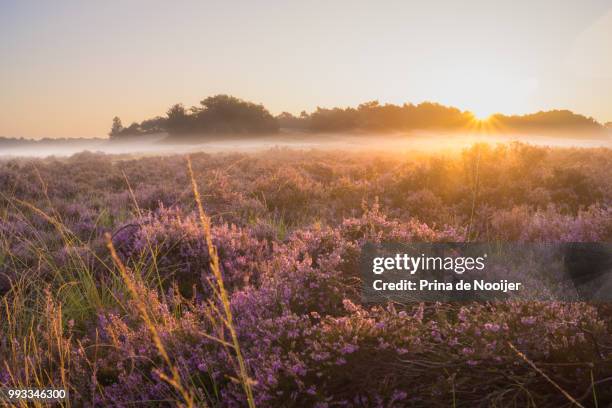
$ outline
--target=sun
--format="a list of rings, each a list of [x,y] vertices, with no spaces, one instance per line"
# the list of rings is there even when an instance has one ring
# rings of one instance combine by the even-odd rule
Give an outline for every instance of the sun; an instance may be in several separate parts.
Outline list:
[[[482,122],[489,120],[494,113],[493,111],[482,109],[471,109],[470,111],[474,117],[477,121]]]

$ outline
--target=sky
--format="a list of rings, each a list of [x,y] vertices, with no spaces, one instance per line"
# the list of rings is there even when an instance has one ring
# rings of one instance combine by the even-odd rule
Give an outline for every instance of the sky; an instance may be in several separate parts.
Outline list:
[[[274,1],[165,1],[145,0],[64,1],[0,0],[0,136],[33,138],[52,137],[94,137],[107,135],[113,116],[120,116],[124,124],[163,114],[171,104],[181,102],[190,107],[209,95],[225,93],[265,105],[272,113],[310,111],[317,107],[350,106],[372,100],[388,103],[434,101],[472,111],[481,118],[495,112],[518,114],[551,109],[570,109],[603,122],[612,121],[612,1],[608,0],[480,0],[376,1],[346,0]]]

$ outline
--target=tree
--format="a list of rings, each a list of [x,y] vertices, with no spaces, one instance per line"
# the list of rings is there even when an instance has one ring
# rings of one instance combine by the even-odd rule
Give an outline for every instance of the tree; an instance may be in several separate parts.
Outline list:
[[[166,119],[158,115],[157,117],[150,119],[145,120],[141,122],[139,127],[141,132],[145,134],[158,133],[163,132],[165,128],[166,124]]]
[[[200,107],[192,107],[190,116],[193,120],[192,124],[193,128],[193,133],[208,134],[243,134],[266,133],[274,133],[278,131],[279,126],[277,121],[263,105],[250,102],[234,97],[227,95],[216,95],[205,99],[200,102]]]
[[[109,134],[110,138],[115,137],[120,135],[124,128],[123,127],[121,120],[118,116],[113,117],[113,122],[111,130]]]
[[[167,118],[165,122],[166,130],[171,133],[184,133],[189,131],[190,123],[190,118],[185,108],[182,104],[176,104],[168,109],[167,114]]]

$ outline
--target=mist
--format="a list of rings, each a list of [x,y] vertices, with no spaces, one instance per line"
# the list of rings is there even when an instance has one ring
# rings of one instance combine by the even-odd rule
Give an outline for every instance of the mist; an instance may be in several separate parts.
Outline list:
[[[487,143],[491,144],[517,142],[541,146],[562,147],[577,147],[590,148],[597,147],[612,148],[612,138],[608,137],[576,138],[539,135],[490,135],[463,133],[441,133],[417,132],[409,135],[401,134],[392,135],[386,134],[356,134],[336,133],[312,135],[285,133],[254,138],[232,137],[195,143],[183,143],[169,142],[164,135],[155,135],[130,141],[113,141],[106,139],[76,139],[72,143],[68,138],[57,141],[48,139],[43,141],[30,141],[7,147],[0,148],[0,159],[24,157],[36,158],[57,157],[67,157],[84,151],[116,155],[122,154],[145,156],[180,154],[199,152],[253,152],[275,148],[285,148],[305,150],[314,149],[349,150],[404,151],[423,151],[423,152],[460,150],[476,143]]]

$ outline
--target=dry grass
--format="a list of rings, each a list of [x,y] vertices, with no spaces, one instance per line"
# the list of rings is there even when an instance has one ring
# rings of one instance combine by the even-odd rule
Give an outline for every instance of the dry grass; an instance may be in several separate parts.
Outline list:
[[[220,313],[217,308],[212,309],[218,312],[222,321],[227,329],[230,333],[233,349],[235,353],[239,368],[240,381],[245,393],[249,407],[255,407],[255,404],[251,385],[252,381],[248,374],[247,368],[243,357],[234,324],[229,297],[226,290],[221,272],[216,248],[213,243],[211,230],[210,219],[205,213],[194,174],[190,158],[187,156],[187,164],[195,200],[197,204],[199,219],[204,232],[206,242],[210,258],[210,264],[215,280],[215,285],[210,284],[216,295],[221,301],[223,309]],[[210,300],[210,307],[215,306]]]
[[[106,238],[109,251],[124,280],[125,284],[133,298],[141,316],[153,339],[155,346],[169,368],[171,375],[170,377],[158,369],[157,374],[165,381],[177,390],[183,399],[185,406],[190,408],[194,406],[194,398],[191,392],[183,386],[178,368],[172,362],[163,344],[159,335],[155,324],[149,315],[146,304],[140,296],[134,277],[125,266],[117,254],[112,242],[110,234],[107,234]],[[203,402],[204,407],[208,405]]]
[[[520,351],[510,342],[508,342],[509,347],[523,360],[533,368],[537,373],[541,375],[552,385],[558,390],[573,404],[581,408],[585,408],[585,407],[554,381],[545,373],[535,365],[535,363],[528,358],[525,354]]]

